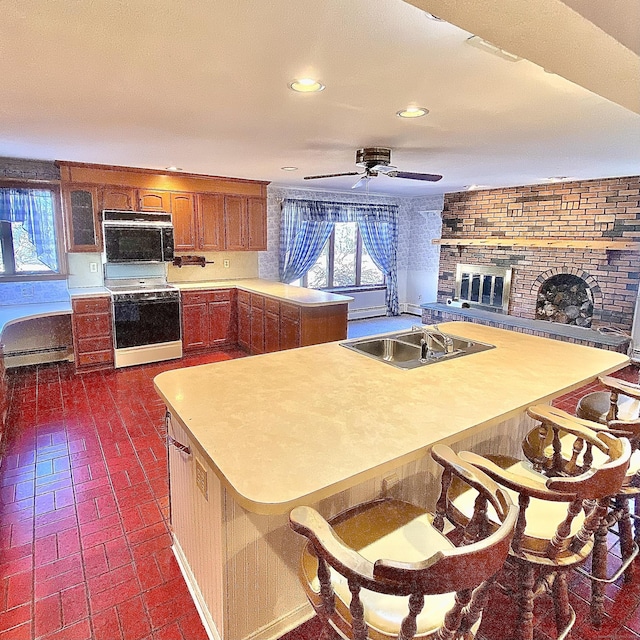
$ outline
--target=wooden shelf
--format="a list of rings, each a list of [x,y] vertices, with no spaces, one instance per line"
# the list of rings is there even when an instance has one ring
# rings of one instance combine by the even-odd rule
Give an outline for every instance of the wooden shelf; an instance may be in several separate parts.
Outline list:
[[[431,240],[433,244],[444,246],[516,246],[544,248],[571,249],[590,249],[602,251],[635,251],[640,250],[640,241],[615,240],[605,239],[584,240],[529,238],[501,238],[453,239],[444,238]]]

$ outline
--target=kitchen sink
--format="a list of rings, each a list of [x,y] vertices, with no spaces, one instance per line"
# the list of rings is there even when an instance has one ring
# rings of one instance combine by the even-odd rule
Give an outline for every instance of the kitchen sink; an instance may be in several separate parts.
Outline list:
[[[429,341],[429,349],[423,349],[422,342],[425,338],[425,330],[417,327],[411,331],[357,339],[341,342],[340,345],[367,356],[403,369],[411,369],[484,351],[495,348],[494,345],[468,340],[461,337],[443,333],[439,331],[429,331],[436,338]]]

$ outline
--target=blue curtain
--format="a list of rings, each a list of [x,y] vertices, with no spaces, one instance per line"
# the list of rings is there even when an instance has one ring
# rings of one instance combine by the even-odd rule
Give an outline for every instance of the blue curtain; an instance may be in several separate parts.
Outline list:
[[[316,262],[333,228],[333,223],[325,221],[315,221],[304,219],[303,213],[295,200],[286,200],[283,207],[280,237],[280,256],[279,275],[282,282],[289,283],[302,277]]]
[[[283,206],[283,223],[281,229],[281,281],[290,282],[302,276],[314,264],[331,232],[332,225],[336,222],[358,222],[364,245],[377,267],[383,272],[386,282],[386,297],[387,315],[399,315],[399,308],[397,278],[398,210],[397,205],[385,205],[329,202],[305,200],[285,199]],[[294,234],[285,227],[294,224],[293,219],[302,230],[305,224],[329,224],[328,232],[323,226],[323,235],[318,232],[318,241],[323,238],[321,244],[313,246],[313,259],[305,261],[306,269],[301,271],[293,278],[286,280],[283,276],[283,258],[291,245],[290,240]],[[307,241],[305,237],[301,235],[295,238],[302,243]],[[297,251],[303,253],[302,248]]]
[[[389,222],[382,222],[374,216],[365,216],[358,224],[364,245],[376,266],[384,273],[386,281],[386,296],[387,316],[399,316],[399,306],[397,276],[397,244],[398,236],[397,225]]]
[[[0,220],[22,224],[35,248],[38,259],[48,267],[54,271],[58,270],[54,221],[54,215],[52,191],[40,189],[1,188],[0,193]],[[18,252],[20,247],[14,247],[14,252]]]

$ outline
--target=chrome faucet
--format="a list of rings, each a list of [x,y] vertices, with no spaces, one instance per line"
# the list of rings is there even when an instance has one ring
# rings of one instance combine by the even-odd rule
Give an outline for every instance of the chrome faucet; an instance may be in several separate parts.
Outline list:
[[[443,354],[450,354],[454,352],[454,344],[453,340],[450,336],[445,334],[440,331],[426,327],[422,327],[423,337],[420,342],[421,350],[421,359],[426,360],[434,357],[435,354],[433,350],[434,343],[440,347]]]

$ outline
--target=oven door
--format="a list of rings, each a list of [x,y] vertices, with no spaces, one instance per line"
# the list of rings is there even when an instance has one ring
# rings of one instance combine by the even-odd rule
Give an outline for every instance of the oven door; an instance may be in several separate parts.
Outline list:
[[[179,298],[155,298],[151,297],[143,300],[126,300],[122,301],[114,300],[113,306],[114,314],[115,340],[116,349],[166,343],[181,340],[180,318],[180,309]]]
[[[104,224],[104,242],[106,261],[110,263],[149,262],[163,262],[165,258],[163,247],[163,229],[157,226],[153,227],[137,225],[121,226],[113,226]]]

